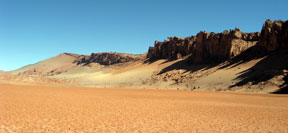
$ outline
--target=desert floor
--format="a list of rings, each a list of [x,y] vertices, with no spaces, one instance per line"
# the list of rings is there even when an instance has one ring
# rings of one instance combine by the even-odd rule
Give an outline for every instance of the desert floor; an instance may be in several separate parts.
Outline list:
[[[288,132],[288,95],[251,94],[220,92],[206,92],[167,90],[124,89],[72,87],[35,86],[23,85],[16,85],[0,84],[0,132],[26,132],[91,132]]]

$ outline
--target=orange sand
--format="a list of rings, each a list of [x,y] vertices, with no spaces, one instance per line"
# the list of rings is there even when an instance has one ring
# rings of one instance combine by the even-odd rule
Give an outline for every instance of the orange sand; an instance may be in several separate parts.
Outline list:
[[[162,90],[117,89],[99,88],[71,87],[33,86],[23,85],[14,85],[0,84],[0,132],[61,132],[113,132],[117,131],[124,132],[288,132],[288,95],[282,95],[252,94],[234,93],[214,92],[202,92]]]

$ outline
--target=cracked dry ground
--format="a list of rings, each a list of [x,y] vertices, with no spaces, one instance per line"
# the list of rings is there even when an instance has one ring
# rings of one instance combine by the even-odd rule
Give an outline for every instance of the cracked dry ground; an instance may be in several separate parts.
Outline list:
[[[73,87],[31,86],[27,85],[16,85],[0,84],[0,132],[25,132],[23,133],[40,132],[288,132],[288,95],[249,94],[237,93],[182,91],[160,90],[121,89]]]

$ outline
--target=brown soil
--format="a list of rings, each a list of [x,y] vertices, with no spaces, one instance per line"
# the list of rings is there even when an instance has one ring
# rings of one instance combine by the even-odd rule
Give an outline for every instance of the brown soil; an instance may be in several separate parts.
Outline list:
[[[0,84],[0,132],[101,132],[200,132],[288,132],[288,95],[247,94],[241,93],[209,92],[184,91],[166,90],[157,90],[106,88],[64,87],[40,86],[16,85]]]

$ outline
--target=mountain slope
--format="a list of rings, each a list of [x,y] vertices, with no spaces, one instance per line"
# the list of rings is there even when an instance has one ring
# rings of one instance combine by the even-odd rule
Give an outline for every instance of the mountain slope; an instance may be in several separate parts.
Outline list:
[[[42,76],[47,76],[52,75],[59,74],[68,70],[72,68],[78,66],[74,63],[73,63],[75,59],[82,57],[81,55],[67,53],[63,53],[54,57],[41,61],[35,64],[28,65],[16,70],[8,72],[12,75],[22,75],[29,76],[27,75]]]

